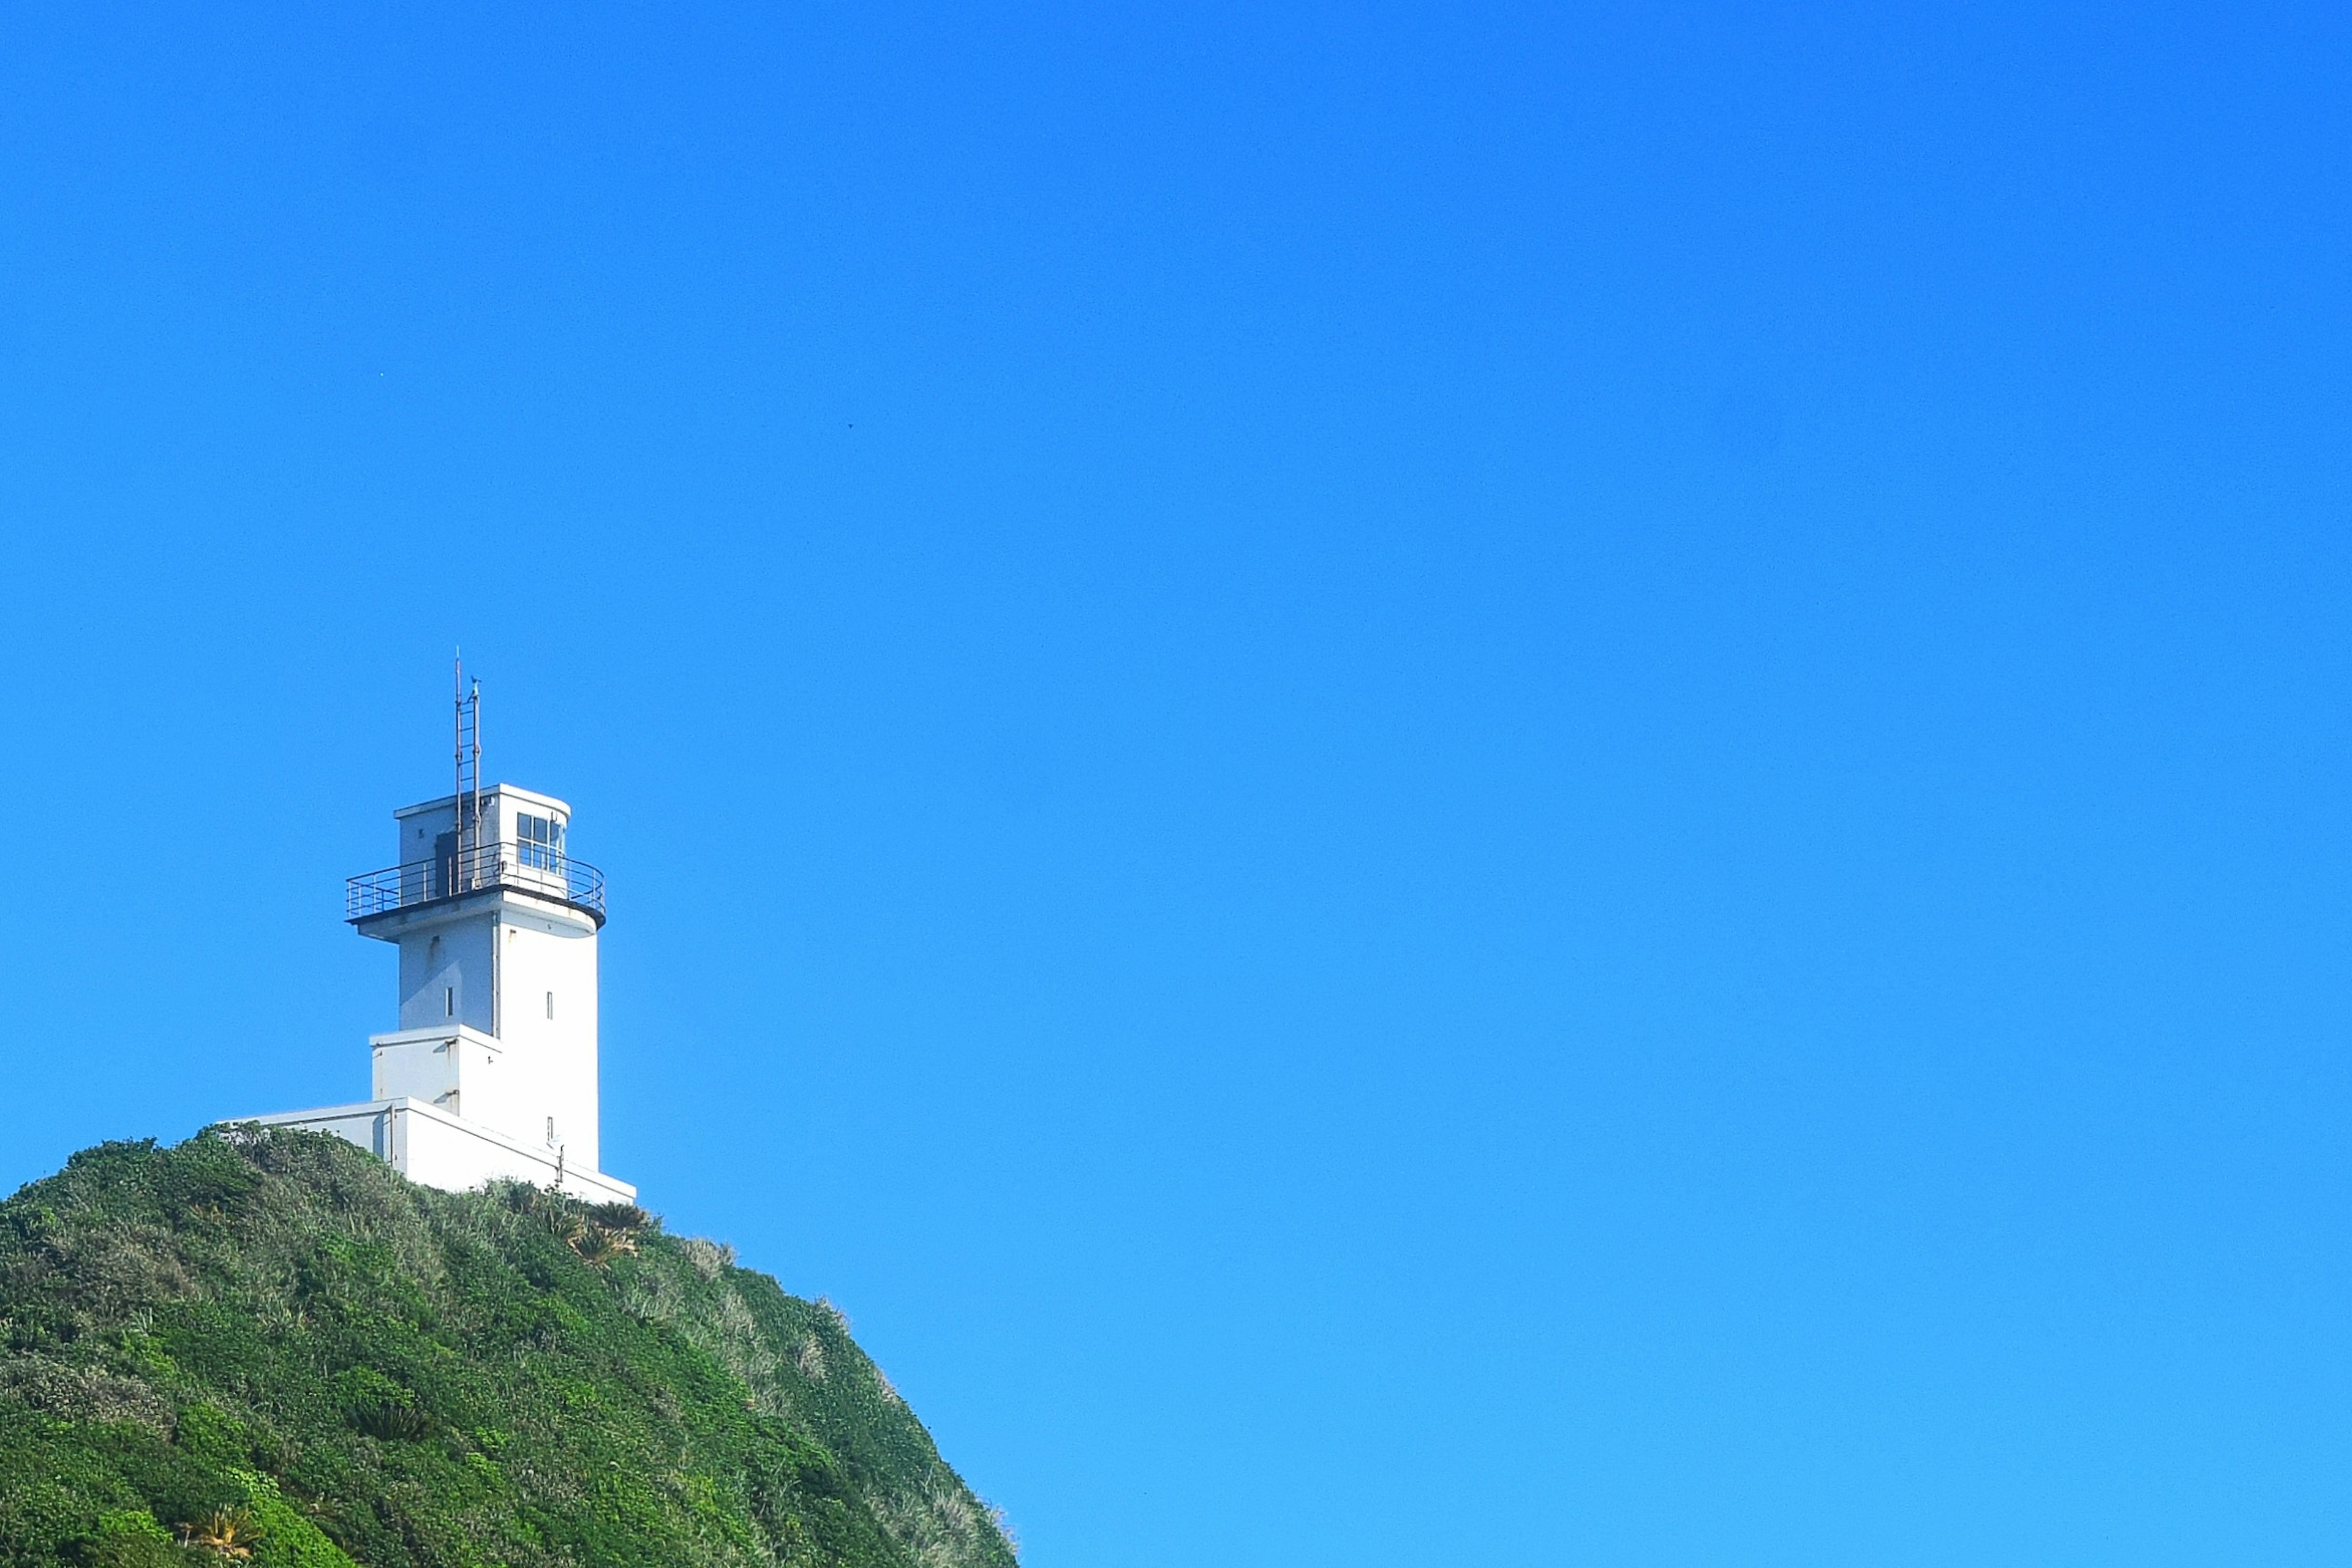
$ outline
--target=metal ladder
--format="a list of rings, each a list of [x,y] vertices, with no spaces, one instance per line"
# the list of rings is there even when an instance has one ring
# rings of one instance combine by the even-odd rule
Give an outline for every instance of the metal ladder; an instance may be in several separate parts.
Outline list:
[[[452,890],[470,890],[479,886],[480,809],[479,761],[481,750],[479,713],[480,695],[478,679],[468,689],[464,678],[461,653],[456,662],[454,729],[455,769],[456,853]]]

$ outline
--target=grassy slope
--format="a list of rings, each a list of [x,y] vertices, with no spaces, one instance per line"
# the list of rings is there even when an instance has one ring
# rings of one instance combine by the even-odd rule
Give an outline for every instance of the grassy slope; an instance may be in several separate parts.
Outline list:
[[[246,1130],[177,1145],[105,1144],[0,1206],[0,1563],[176,1564],[242,1560],[263,1568],[432,1565],[876,1564],[901,1568],[1012,1568],[1008,1542],[827,1305],[796,1300],[712,1244],[641,1232],[635,1253],[597,1254],[582,1206],[520,1185],[456,1196],[415,1186],[362,1153],[324,1134]],[[178,1542],[225,1510],[250,1559]]]

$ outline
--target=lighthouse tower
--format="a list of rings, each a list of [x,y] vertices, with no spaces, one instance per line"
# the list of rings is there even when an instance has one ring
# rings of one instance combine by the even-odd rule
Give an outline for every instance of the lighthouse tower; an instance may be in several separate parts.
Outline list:
[[[602,1201],[634,1201],[635,1188],[600,1173],[598,1111],[598,936],[606,918],[603,873],[569,855],[571,808],[563,800],[509,784],[480,785],[479,692],[460,686],[456,710],[457,764],[453,794],[395,810],[396,863],[348,880],[345,917],[360,934],[398,948],[398,1028],[371,1037],[372,1098],[364,1102],[262,1116],[257,1121],[331,1131],[376,1153],[414,1180],[447,1190],[466,1190],[497,1178],[520,1179]]]

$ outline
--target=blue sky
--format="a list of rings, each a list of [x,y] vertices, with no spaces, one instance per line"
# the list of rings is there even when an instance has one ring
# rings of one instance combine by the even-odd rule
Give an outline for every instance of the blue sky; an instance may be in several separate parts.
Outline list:
[[[383,862],[391,808],[444,788],[451,647],[485,679],[488,772],[572,801],[575,849],[612,877],[604,979],[607,1161],[679,1230],[724,1237],[797,1292],[831,1295],[1037,1565],[2335,1563],[2352,1500],[2347,927],[2347,24],[2289,7],[17,7],[0,19],[0,643],[10,676],[0,1184],[37,1177],[83,1144],[359,1093],[366,1034],[393,1021],[392,957],[339,923],[341,879]]]

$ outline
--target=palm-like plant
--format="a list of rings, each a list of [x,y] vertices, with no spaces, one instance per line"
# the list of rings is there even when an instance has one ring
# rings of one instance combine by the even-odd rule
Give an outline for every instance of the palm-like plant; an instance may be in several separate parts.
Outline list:
[[[349,1418],[356,1428],[382,1441],[416,1441],[425,1436],[430,1425],[425,1413],[415,1405],[400,1401],[378,1401],[363,1405],[350,1412]]]
[[[590,1226],[583,1237],[572,1244],[583,1260],[594,1267],[605,1267],[621,1257],[635,1254],[637,1250],[635,1235],[629,1231]]]
[[[205,1551],[224,1561],[240,1561],[251,1559],[258,1534],[249,1515],[241,1508],[218,1508],[191,1526],[183,1528],[184,1543]]]

